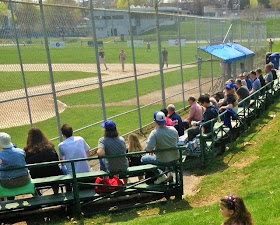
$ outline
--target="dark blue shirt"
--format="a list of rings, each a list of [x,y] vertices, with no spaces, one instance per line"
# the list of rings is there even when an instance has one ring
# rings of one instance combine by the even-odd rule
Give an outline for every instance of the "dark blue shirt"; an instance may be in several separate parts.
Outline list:
[[[100,57],[103,58],[104,58],[105,53],[102,51],[100,51],[99,54]]]
[[[246,81],[247,87],[250,92],[252,88],[252,82],[250,78],[248,78],[244,81]]]
[[[209,123],[205,125],[204,126],[204,122],[206,122],[213,119],[217,117],[219,113],[217,107],[215,107],[211,105],[211,106],[208,107],[203,115],[203,121],[197,125],[203,126],[205,129],[205,133],[207,133],[211,131],[211,123]],[[214,126],[214,123],[213,124]]]
[[[176,113],[174,112],[173,114],[168,117],[173,121],[173,125],[174,127],[177,131],[179,136],[185,135],[184,134],[184,129],[182,124],[182,120],[180,116]]]

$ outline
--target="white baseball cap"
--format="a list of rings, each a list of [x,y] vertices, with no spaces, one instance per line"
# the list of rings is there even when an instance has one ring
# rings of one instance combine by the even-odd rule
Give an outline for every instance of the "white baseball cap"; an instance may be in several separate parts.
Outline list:
[[[5,148],[3,149],[8,148],[14,147],[13,146],[13,144],[11,142],[11,138],[9,134],[2,132],[0,132],[0,148]]]
[[[166,124],[165,115],[164,113],[160,111],[156,111],[154,114],[154,119],[157,124],[161,125]]]

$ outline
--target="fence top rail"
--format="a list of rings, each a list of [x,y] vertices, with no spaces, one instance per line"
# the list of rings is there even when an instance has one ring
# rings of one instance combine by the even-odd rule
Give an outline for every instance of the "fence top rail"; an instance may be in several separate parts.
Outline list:
[[[61,164],[72,163],[78,162],[85,161],[97,160],[103,158],[107,159],[108,158],[112,158],[127,157],[141,155],[149,153],[150,152],[144,151],[137,151],[139,152],[134,152],[122,154],[106,156],[102,157],[95,156],[95,157],[82,158],[70,160],[64,160],[47,162],[37,163],[32,164],[28,164],[24,166],[18,167],[0,168],[0,171],[5,171],[21,169],[28,168],[33,168],[44,167],[48,166]],[[178,146],[177,147],[173,147],[165,149],[157,149],[152,151],[152,153],[163,152],[165,151],[176,150],[182,151],[186,147]]]

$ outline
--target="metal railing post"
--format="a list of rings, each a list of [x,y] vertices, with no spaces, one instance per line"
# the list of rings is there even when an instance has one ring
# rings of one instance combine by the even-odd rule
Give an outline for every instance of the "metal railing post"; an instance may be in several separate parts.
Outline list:
[[[213,70],[213,59],[212,54],[210,54],[211,66],[211,89],[213,92],[213,85],[214,87],[213,81],[214,83]],[[212,26],[210,18],[209,20],[209,37],[210,41],[209,39],[209,44],[212,45]]]
[[[160,31],[159,22],[158,5],[158,0],[155,0],[155,4],[156,22],[155,20],[156,24],[157,39],[158,51],[158,57],[160,73],[161,82],[162,98],[162,104],[163,108],[166,108],[165,90],[164,80],[163,69],[161,54],[161,44]]]
[[[199,51],[198,51],[199,49],[198,44],[197,29],[197,20],[195,17],[195,32],[196,48],[196,56],[197,62],[198,74],[198,78],[199,92],[200,96],[202,94],[201,85],[201,63],[199,59]]]
[[[93,5],[92,0],[90,0],[90,13],[91,17],[92,29],[94,45],[95,56],[96,62],[97,70],[99,85],[99,89],[101,101],[103,117],[103,119],[105,122],[107,118],[106,113],[105,103],[103,89],[101,73],[99,58],[98,52],[98,48],[96,32],[95,22],[94,13]]]
[[[17,49],[18,56],[20,65],[22,78],[23,82],[26,99],[27,106],[29,119],[31,127],[33,126],[31,110],[29,98],[27,86],[25,76],[22,59],[19,43],[18,36],[18,32],[16,28],[15,20],[14,15],[13,8],[11,0],[9,2],[10,11],[11,9],[12,24],[15,36]]]
[[[49,48],[48,43],[48,39],[46,29],[45,19],[44,15],[43,6],[42,0],[39,0],[40,12],[41,20],[43,28],[43,32],[45,47],[47,57],[49,73],[51,85],[53,98],[55,110],[57,126],[59,137],[61,142],[63,140],[60,128],[60,120],[58,107],[57,100],[56,91],[54,83],[53,73],[52,69],[52,65]]]
[[[132,56],[133,63],[134,77],[135,86],[136,96],[137,105],[138,119],[140,131],[142,134],[142,123],[141,116],[140,101],[139,96],[138,81],[137,77],[136,62],[135,57],[134,44],[134,40],[132,30],[133,32],[132,27],[131,16],[130,5],[129,0],[127,0],[128,8],[129,23],[130,37],[131,40]]]
[[[79,188],[78,186],[76,174],[74,162],[71,161],[71,167],[72,171],[73,181],[72,186],[73,184],[73,193],[75,204],[75,213],[78,218],[81,216],[81,208],[79,192]]]
[[[185,101],[185,96],[184,83],[183,68],[182,63],[183,65],[182,60],[182,54],[181,37],[180,19],[179,14],[179,4],[178,6],[179,1],[177,1],[177,6],[178,10],[177,15],[178,34],[179,44],[179,52],[180,68],[181,81],[182,87],[182,94],[183,108],[185,109],[186,106]]]

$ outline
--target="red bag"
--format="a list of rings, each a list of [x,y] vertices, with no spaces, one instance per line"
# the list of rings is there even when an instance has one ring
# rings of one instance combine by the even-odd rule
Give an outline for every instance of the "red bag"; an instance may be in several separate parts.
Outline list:
[[[101,186],[95,186],[95,192],[99,194],[100,193],[110,193],[115,191],[119,189],[120,188],[116,188],[117,185],[117,187],[122,186],[124,186],[123,182],[116,176],[115,176],[111,179],[110,179],[107,177],[106,177],[103,179],[99,177],[97,177],[95,183],[98,184],[102,184],[107,186],[109,187]]]

